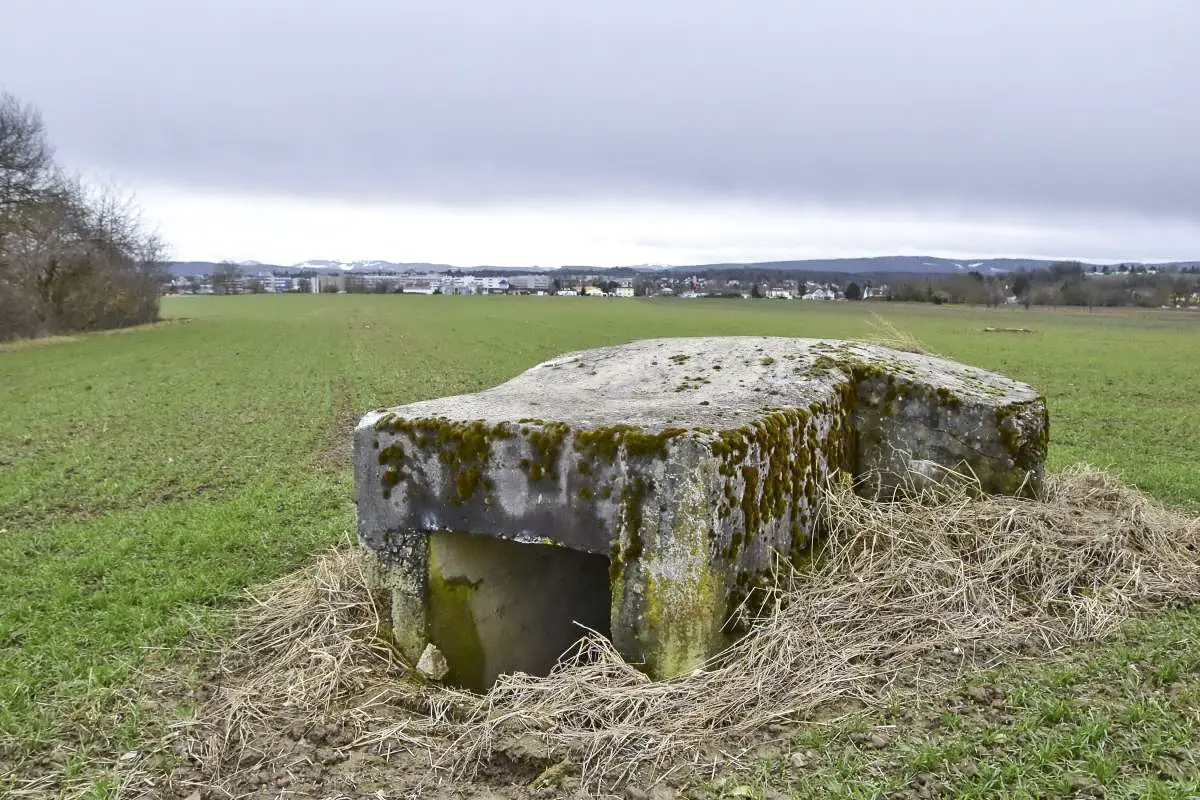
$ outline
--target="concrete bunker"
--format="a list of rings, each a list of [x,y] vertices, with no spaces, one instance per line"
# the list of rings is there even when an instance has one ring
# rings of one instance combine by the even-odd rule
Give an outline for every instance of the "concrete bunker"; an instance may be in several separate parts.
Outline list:
[[[610,637],[610,605],[609,558],[552,544],[518,542],[481,535],[439,532],[429,536],[428,639],[441,650],[450,669],[445,681],[469,689],[487,689],[500,674],[518,672],[547,674],[560,656],[585,634],[583,626]]]
[[[655,339],[566,355],[544,363],[491,390],[373,411],[356,428],[354,445],[359,538],[374,562],[373,584],[389,599],[392,634],[398,648],[413,664],[431,641],[444,651],[455,683],[483,688],[504,671],[544,672],[579,633],[573,620],[608,633],[619,653],[657,679],[687,672],[729,643],[724,623],[745,592],[767,578],[776,553],[795,554],[809,548],[821,486],[835,474],[848,475],[869,493],[887,494],[919,475],[937,481],[940,470],[971,471],[989,493],[1034,493],[1041,479],[1048,435],[1045,401],[1034,389],[997,374],[942,359],[853,342],[769,337]]]

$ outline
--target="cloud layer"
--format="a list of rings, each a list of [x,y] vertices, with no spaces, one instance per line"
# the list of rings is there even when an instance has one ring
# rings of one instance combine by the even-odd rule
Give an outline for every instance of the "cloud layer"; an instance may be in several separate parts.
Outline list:
[[[677,0],[565,3],[558,0],[445,0],[434,2],[265,0],[164,3],[145,0],[6,0],[0,82],[44,109],[64,159],[135,182],[198,191],[334,201],[496,208],[506,204],[635,200],[681,204],[738,200],[843,209],[866,215],[926,209],[937,215],[995,220],[1044,215],[1089,222],[1116,216],[1131,225],[1200,226],[1200,160],[1195,143],[1200,121],[1200,57],[1194,53],[1200,6],[1192,0],[1004,0],[840,0],[836,2]]]

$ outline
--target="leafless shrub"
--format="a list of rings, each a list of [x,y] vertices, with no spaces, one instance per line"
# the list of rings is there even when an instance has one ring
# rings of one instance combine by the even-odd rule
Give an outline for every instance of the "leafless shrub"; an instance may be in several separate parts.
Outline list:
[[[0,340],[127,326],[156,320],[164,249],[160,240],[145,230],[133,201],[114,189],[92,187],[68,177],[55,167],[40,115],[8,94],[0,94]]]

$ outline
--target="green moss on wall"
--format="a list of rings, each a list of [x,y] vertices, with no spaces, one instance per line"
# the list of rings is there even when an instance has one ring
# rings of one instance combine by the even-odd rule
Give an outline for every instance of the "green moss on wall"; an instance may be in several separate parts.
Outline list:
[[[389,467],[382,473],[381,482],[385,490],[390,489],[397,485],[400,480],[400,471],[394,467]]]
[[[759,487],[759,470],[752,466],[742,466],[740,470],[743,483],[743,488],[740,502],[743,524],[735,533],[731,542],[729,556],[735,556],[752,537],[757,534],[761,521]]]
[[[934,391],[939,406],[949,409],[956,410],[962,408],[962,399],[951,390],[945,387],[937,387]]]
[[[723,648],[728,642],[722,632],[727,588],[723,569],[711,563],[708,554],[709,510],[704,489],[698,484],[681,496],[671,534],[675,545],[687,554],[686,564],[674,571],[662,569],[644,572],[644,593],[641,600],[637,634],[651,674],[661,678],[668,678],[689,671]]]
[[[398,465],[403,463],[405,457],[405,453],[402,446],[398,441],[393,443],[379,450],[377,454],[377,461],[379,465]]]
[[[440,461],[449,469],[453,487],[450,501],[457,504],[465,503],[481,489],[491,489],[491,483],[485,472],[491,456],[493,440],[512,438],[512,428],[504,423],[490,425],[482,420],[459,422],[442,417],[407,419],[389,413],[376,422],[376,430],[399,436],[406,436],[420,450],[436,449]],[[383,490],[389,492],[399,481],[387,484],[388,476],[394,471],[398,476],[403,477],[406,454],[400,442],[394,441],[379,451],[377,458],[379,465],[391,467],[383,472],[381,482]]]
[[[431,555],[429,574],[427,605],[429,612],[429,638],[442,652],[451,668],[445,680],[453,684],[465,686],[482,686],[486,660],[473,609],[472,602],[478,587],[467,579],[445,577]]]
[[[1011,493],[1035,494],[1041,489],[1038,479],[1047,454],[1049,443],[1049,420],[1045,406],[1041,402],[1034,404],[1026,403],[1002,405],[995,410],[995,424],[1006,454],[1016,468],[1007,481],[1008,485],[996,490]]]
[[[740,511],[742,524],[727,546],[724,554],[727,559],[735,559],[746,545],[771,521],[790,517],[794,522],[800,519],[807,498],[816,492],[818,448],[826,452],[826,461],[834,467],[841,467],[846,447],[841,441],[844,412],[831,404],[815,403],[809,408],[786,408],[774,409],[747,426],[720,432],[709,443],[710,448],[720,461],[717,472],[726,479],[722,488],[723,500],[718,510],[719,516],[726,517],[735,510]],[[828,437],[820,441],[817,432],[817,418],[831,415],[833,419]]]
[[[647,431],[632,425],[620,424],[587,430],[577,430],[574,435],[574,447],[584,458],[611,464],[615,462],[620,452],[627,458],[639,459],[648,457],[663,458],[667,457],[669,441],[686,433],[687,429],[672,426],[658,431]]]
[[[644,518],[643,509],[648,495],[654,488],[653,479],[636,471],[625,474],[618,515],[618,522],[610,551],[610,579],[613,585],[614,596],[619,596],[618,587],[627,565],[636,562],[644,553],[644,543],[642,527]]]
[[[538,422],[536,427],[530,428],[526,438],[532,450],[532,458],[523,461],[530,481],[537,481],[544,477],[557,478],[557,466],[564,442],[570,431],[569,425],[559,422]]]

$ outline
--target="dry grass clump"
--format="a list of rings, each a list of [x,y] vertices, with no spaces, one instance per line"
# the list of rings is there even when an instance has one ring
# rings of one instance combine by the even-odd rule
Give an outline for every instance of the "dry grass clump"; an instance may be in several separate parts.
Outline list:
[[[332,553],[305,576],[280,582],[250,610],[235,652],[246,668],[230,674],[200,714],[192,753],[213,764],[230,762],[229,748],[262,740],[282,708],[352,723],[358,744],[425,749],[436,774],[470,777],[511,741],[535,737],[557,758],[574,761],[592,786],[617,784],[645,767],[661,774],[679,765],[711,761],[716,743],[754,732],[773,722],[810,715],[840,699],[877,700],[895,678],[919,668],[931,651],[960,652],[980,659],[1034,644],[1050,648],[1103,635],[1134,613],[1200,595],[1200,523],[1169,512],[1107,474],[1083,467],[1049,478],[1043,499],[982,498],[969,485],[882,503],[861,498],[845,487],[830,489],[824,500],[825,537],[806,572],[785,571],[745,636],[699,671],[656,683],[626,663],[604,638],[589,636],[548,676],[505,675],[485,697],[406,682],[389,650],[372,640],[378,623],[352,553]]]
[[[379,612],[366,585],[363,562],[357,550],[343,549],[327,552],[310,567],[277,580],[250,593],[250,606],[242,612],[238,635],[225,645],[208,685],[201,685],[202,704],[187,744],[189,758],[217,774],[231,763],[245,766],[273,760],[278,754],[263,748],[263,733],[291,723],[320,720],[348,711],[346,703],[384,689],[392,681],[403,680],[405,670],[379,635]]]
[[[893,349],[917,354],[938,355],[927,347],[910,333],[901,329],[878,313],[871,311],[868,325],[874,332],[867,341]]]

